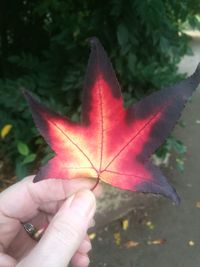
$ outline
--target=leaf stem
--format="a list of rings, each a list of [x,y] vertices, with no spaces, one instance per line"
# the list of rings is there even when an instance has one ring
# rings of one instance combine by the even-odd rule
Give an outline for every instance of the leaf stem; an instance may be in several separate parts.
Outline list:
[[[98,185],[100,181],[100,177],[98,176],[95,184],[92,188],[91,191],[94,191],[97,186]]]

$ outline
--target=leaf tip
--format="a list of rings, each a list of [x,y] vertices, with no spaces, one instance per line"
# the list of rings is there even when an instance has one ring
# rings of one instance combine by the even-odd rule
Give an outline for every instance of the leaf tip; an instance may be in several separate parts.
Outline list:
[[[90,47],[98,45],[100,43],[97,37],[95,36],[88,38],[89,44],[92,46]]]
[[[94,36],[95,37],[92,37],[88,38],[88,41],[90,45],[91,50],[99,50],[103,48],[98,38]]]
[[[174,187],[173,187],[169,185],[168,189],[165,189],[165,192],[160,193],[162,194],[169,199],[177,206],[179,206],[181,201],[180,197],[179,196]]]
[[[200,72],[200,62],[199,62],[196,69],[197,72]]]
[[[200,81],[200,62],[199,62],[193,74],[192,73],[192,77],[197,81],[198,84]]]
[[[25,99],[28,101],[28,99],[32,98],[31,97],[31,94],[27,89],[23,88],[21,88],[21,92]]]
[[[40,181],[41,180],[39,175],[37,174],[36,174],[33,180],[33,183],[36,183]]]
[[[179,196],[174,187],[169,184],[167,184],[169,185],[165,187],[163,192],[160,192],[161,195],[163,195],[169,199],[177,206],[179,206],[181,201],[180,197]]]
[[[31,92],[25,89],[23,91],[23,95],[32,111],[33,115],[35,110],[36,111],[38,109],[39,109],[40,102],[37,99]]]
[[[175,192],[171,198],[173,202],[174,202],[176,206],[179,206],[181,202],[181,200],[178,194]]]
[[[20,87],[20,89],[22,96],[26,98],[26,96],[30,95],[29,94],[29,91],[25,88],[24,87]]]

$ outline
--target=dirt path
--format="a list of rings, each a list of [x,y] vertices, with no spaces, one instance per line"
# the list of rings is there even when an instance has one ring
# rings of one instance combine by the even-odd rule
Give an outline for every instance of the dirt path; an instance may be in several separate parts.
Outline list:
[[[180,207],[175,207],[168,201],[164,199],[152,199],[147,207],[142,207],[128,214],[129,226],[127,230],[123,230],[119,221],[115,222],[105,229],[98,232],[93,242],[94,249],[92,253],[92,260],[91,265],[96,267],[101,266],[118,267],[116,266],[131,267],[195,267],[200,266],[200,202],[200,170],[200,87],[193,96],[191,101],[186,107],[183,113],[182,118],[186,125],[184,130],[177,126],[175,130],[176,136],[184,142],[187,147],[187,152],[185,160],[185,169],[183,173],[178,172],[172,165],[165,173],[177,190],[182,200]],[[196,57],[185,57],[180,65],[180,70],[192,73],[200,59],[200,38],[195,38],[192,44]],[[127,243],[128,239],[138,243],[131,242]],[[127,244],[132,247],[126,248]]]

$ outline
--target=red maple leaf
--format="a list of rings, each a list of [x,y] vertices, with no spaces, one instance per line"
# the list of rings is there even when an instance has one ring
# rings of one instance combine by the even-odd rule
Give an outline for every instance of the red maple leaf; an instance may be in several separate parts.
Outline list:
[[[104,50],[99,41],[95,38],[90,38],[91,50],[84,88],[82,110],[82,117],[80,123],[75,123],[51,111],[38,102],[29,92],[25,91],[25,96],[30,106],[34,120],[41,134],[56,154],[39,172],[35,177],[34,182],[50,178],[66,179],[79,178],[94,178],[105,182],[121,189],[143,192],[149,192],[158,194],[162,194],[177,203],[179,202],[179,198],[174,188],[169,184],[159,168],[153,165],[148,159],[152,154],[163,142],[172,130],[183,108],[186,101],[200,82],[200,68],[199,66],[193,75],[187,79],[175,85],[156,92],[146,97],[132,107],[125,109],[123,106],[123,100],[121,94],[121,90],[110,62]]]

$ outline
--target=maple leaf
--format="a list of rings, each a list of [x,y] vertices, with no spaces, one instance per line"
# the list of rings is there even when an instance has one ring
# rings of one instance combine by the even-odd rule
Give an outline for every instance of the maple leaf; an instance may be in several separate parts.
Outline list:
[[[153,93],[126,110],[123,106],[123,101],[119,84],[116,77],[111,64],[103,48],[97,38],[90,38],[91,50],[85,82],[83,96],[82,112],[81,123],[76,123],[72,122],[66,118],[50,110],[35,99],[36,98],[26,91],[24,93],[32,112],[33,118],[41,134],[56,154],[39,172],[34,178],[34,182],[49,178],[67,179],[80,178],[93,178],[97,179],[97,184],[101,180],[118,188],[128,190],[142,192],[148,192],[158,194],[162,194],[177,203],[179,202],[179,198],[174,188],[169,184],[159,168],[153,165],[148,159],[162,143],[172,130],[176,122],[180,115],[186,101],[200,82],[200,67],[198,67],[193,75],[185,80],[177,84]]]

